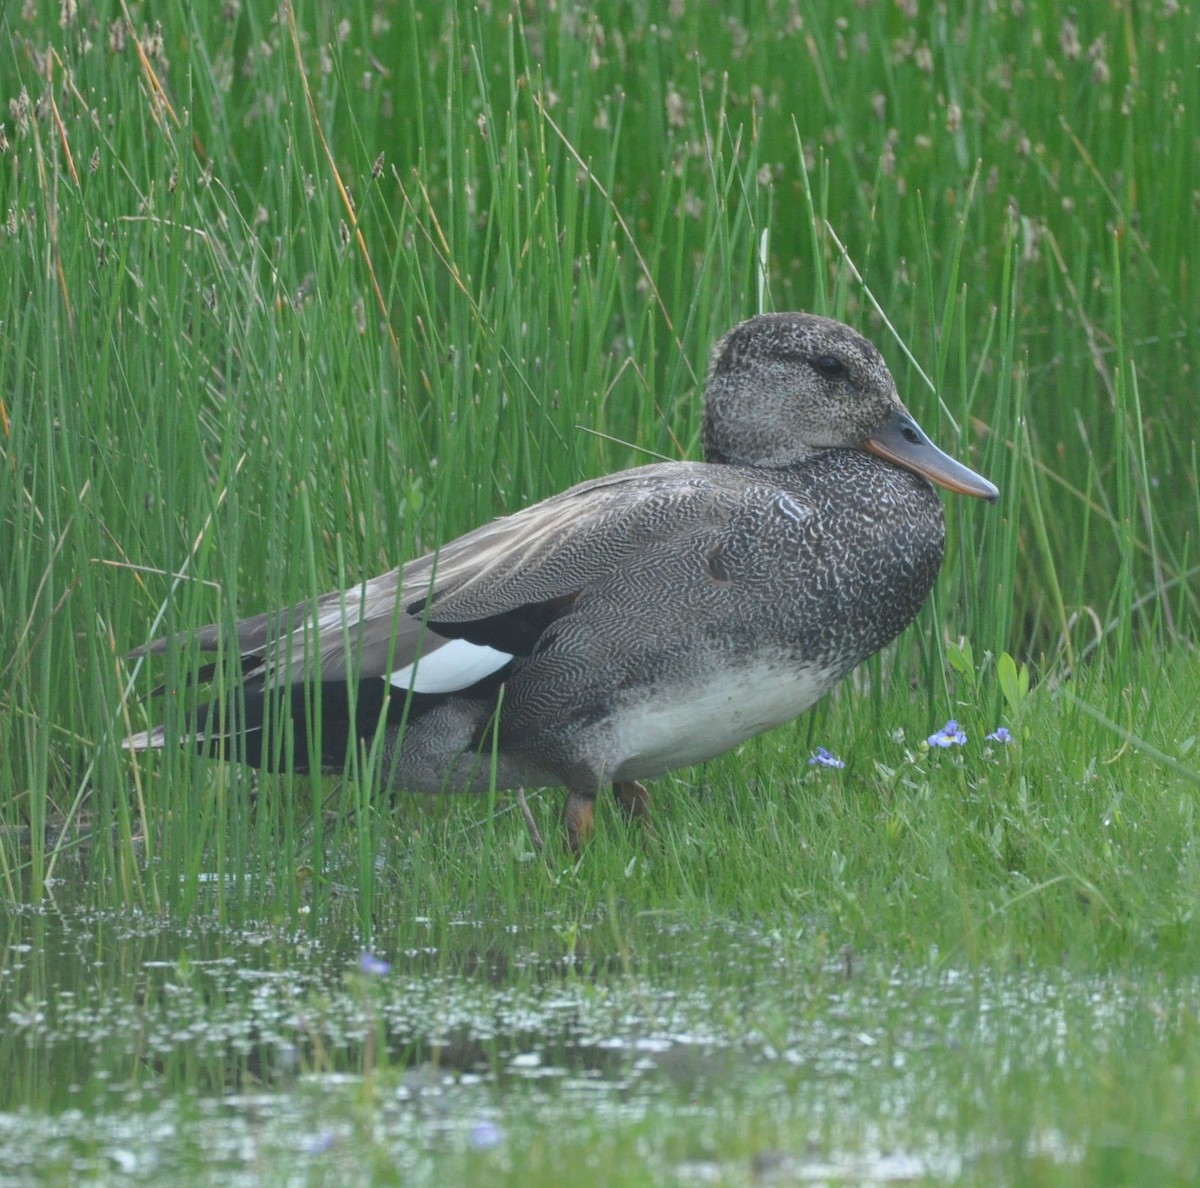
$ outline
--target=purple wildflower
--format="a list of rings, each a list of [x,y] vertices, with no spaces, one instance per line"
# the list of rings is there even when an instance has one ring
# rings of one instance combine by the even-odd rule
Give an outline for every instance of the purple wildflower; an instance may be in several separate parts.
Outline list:
[[[818,747],[815,755],[808,760],[809,765],[817,765],[835,768],[844,768],[846,764],[823,747]]]
[[[999,726],[996,730],[990,733],[985,736],[986,740],[1007,744],[1011,741],[1012,737],[1008,729],[1003,726]]]
[[[965,745],[967,738],[965,732],[960,729],[956,720],[950,719],[940,731],[928,737],[927,742],[930,747],[946,748]]]
[[[364,974],[371,976],[383,976],[389,973],[391,969],[390,963],[364,949],[360,957],[360,971]]]
[[[493,1122],[485,1120],[477,1123],[471,1130],[468,1136],[468,1144],[474,1150],[481,1151],[493,1149],[501,1144],[504,1140],[505,1135],[502,1127]]]

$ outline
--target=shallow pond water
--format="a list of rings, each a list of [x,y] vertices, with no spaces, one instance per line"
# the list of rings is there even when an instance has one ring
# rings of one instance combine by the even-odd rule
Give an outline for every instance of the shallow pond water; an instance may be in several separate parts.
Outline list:
[[[195,915],[183,928],[137,913],[48,907],[8,912],[0,964],[0,1183],[103,1181],[262,1183],[360,1182],[447,1183],[705,1183],[1122,1182],[1130,1163],[1181,1178],[1194,1151],[1161,1109],[1149,1125],[1156,1087],[1179,1094],[1196,1074],[1193,983],[1026,973],[995,976],[929,964],[923,971],[880,969],[847,953],[829,954],[800,928],[787,932],[727,921],[684,922],[656,915],[633,921],[621,952],[600,962],[582,959],[577,928],[460,919],[428,928],[428,942],[376,954],[281,927],[237,932]]]

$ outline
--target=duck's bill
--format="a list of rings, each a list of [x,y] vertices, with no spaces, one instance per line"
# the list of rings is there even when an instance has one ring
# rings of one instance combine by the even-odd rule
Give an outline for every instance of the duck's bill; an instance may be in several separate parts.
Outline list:
[[[868,437],[863,444],[867,450],[897,465],[918,473],[932,482],[954,492],[995,502],[999,496],[998,488],[985,478],[958,462],[934,445],[911,416],[904,412],[896,412],[884,429]]]

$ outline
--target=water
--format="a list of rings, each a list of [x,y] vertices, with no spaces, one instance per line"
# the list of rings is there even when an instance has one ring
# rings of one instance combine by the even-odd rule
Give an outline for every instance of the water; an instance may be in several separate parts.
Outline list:
[[[1190,1154],[1154,1137],[1125,1106],[1088,1114],[1089,1103],[1177,1036],[1196,993],[1192,984],[1024,974],[994,976],[929,965],[920,972],[877,969],[851,955],[825,953],[818,937],[731,922],[688,922],[655,916],[634,921],[620,952],[589,960],[589,928],[459,919],[411,946],[367,960],[353,940],[261,926],[241,933],[196,916],[181,928],[139,913],[52,906],[8,912],[0,964],[0,1182],[303,1183],[337,1180],[419,1183],[806,1183],[1021,1182],[1032,1168],[1048,1183],[1077,1173],[1082,1184],[1112,1154],[1119,1174],[1129,1156],[1174,1175]]]

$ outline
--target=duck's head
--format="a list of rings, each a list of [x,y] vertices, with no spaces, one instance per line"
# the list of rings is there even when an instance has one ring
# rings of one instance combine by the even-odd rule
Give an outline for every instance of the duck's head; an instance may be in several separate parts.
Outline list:
[[[955,492],[995,501],[999,492],[992,483],[944,453],[931,442],[901,401],[886,363],[874,345],[848,326],[834,320],[800,313],[782,313],[755,316],[732,329],[714,346],[708,372],[703,444],[708,461],[777,468],[799,463],[828,448],[864,449]]]

